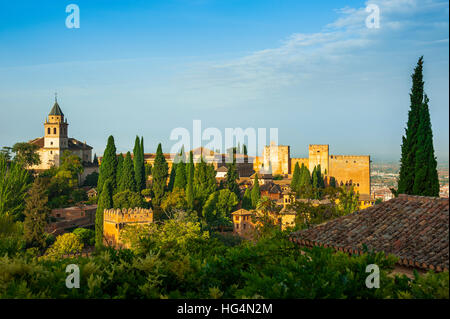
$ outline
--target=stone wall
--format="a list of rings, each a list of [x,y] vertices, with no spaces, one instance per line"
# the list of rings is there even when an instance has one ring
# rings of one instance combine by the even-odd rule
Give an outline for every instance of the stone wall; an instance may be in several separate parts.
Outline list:
[[[370,156],[362,156],[340,155],[330,155],[329,166],[329,176],[332,176],[336,179],[337,185],[353,184],[355,186],[355,190],[362,194],[370,194]]]
[[[138,208],[130,209],[132,208],[127,209],[105,209],[103,215],[103,234],[104,240],[107,245],[116,246],[122,246],[119,237],[120,232],[126,225],[133,224],[149,224],[153,222],[153,213],[151,209]]]

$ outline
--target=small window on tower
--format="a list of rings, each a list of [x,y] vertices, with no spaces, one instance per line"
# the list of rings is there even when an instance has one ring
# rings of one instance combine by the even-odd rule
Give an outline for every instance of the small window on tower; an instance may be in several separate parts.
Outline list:
[[[56,128],[54,128],[53,132],[54,130],[54,134],[58,134],[56,132]]]
[[[47,129],[47,134],[48,134],[52,133],[50,132],[50,128]]]

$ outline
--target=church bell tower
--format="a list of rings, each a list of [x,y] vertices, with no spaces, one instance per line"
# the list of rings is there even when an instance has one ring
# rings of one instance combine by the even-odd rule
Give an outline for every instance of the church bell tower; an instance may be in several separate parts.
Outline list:
[[[68,148],[68,126],[67,119],[64,118],[64,115],[57,101],[57,98],[55,94],[55,102],[49,114],[45,121],[44,126],[45,131],[44,140],[44,148],[52,151],[51,154],[58,155],[54,157],[60,157],[64,150]]]

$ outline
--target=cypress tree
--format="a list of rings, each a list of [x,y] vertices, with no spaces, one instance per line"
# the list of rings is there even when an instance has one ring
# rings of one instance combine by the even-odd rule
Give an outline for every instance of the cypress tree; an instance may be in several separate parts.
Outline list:
[[[171,168],[169,180],[168,187],[168,191],[171,192],[173,190],[175,182],[177,167],[177,163],[174,161]]]
[[[145,165],[144,148],[144,144],[143,137],[141,137],[141,142],[140,157],[141,171],[142,179],[142,183],[140,187],[140,190],[142,190],[146,188],[147,176],[145,170]]]
[[[318,184],[317,171],[317,167],[315,166],[311,175],[312,179],[312,184],[313,188],[318,188]]]
[[[43,183],[41,178],[37,178],[28,192],[28,196],[25,201],[25,208],[24,212],[25,218],[23,226],[24,226],[24,238],[29,245],[41,247],[45,246],[45,228],[47,224],[47,221],[50,210],[47,206],[48,197]]]
[[[250,209],[254,208],[252,206],[251,192],[250,188],[247,188],[244,193],[243,199],[242,202],[242,208],[245,209]]]
[[[114,142],[114,138],[111,134],[108,139],[107,145],[101,163],[99,170],[98,188],[97,189],[100,194],[103,189],[103,187],[106,180],[110,179],[112,189],[116,188],[117,165],[117,161],[116,148]]]
[[[122,170],[123,166],[124,158],[122,153],[121,152],[118,156],[117,161],[117,167],[116,182],[117,188],[119,188],[121,176],[122,174]]]
[[[251,192],[251,199],[252,207],[255,208],[256,208],[259,201],[261,197],[260,192],[260,190],[258,178],[258,174],[256,172],[255,174],[253,186]]]
[[[300,185],[300,180],[301,176],[300,169],[298,162],[297,162],[294,169],[293,175],[290,186],[292,191],[296,192],[298,189]]]
[[[300,171],[300,178],[299,185],[304,187],[306,186],[310,186],[311,184],[311,178],[309,170],[302,162],[302,165]]]
[[[133,150],[134,175],[136,187],[139,192],[143,189],[145,188],[145,169],[143,155],[142,151],[143,144],[143,140],[141,144],[141,141],[138,136],[136,136],[134,149]]]
[[[175,189],[176,188],[185,189],[186,185],[186,164],[183,162],[179,162],[176,166],[176,168],[175,179],[173,188]]]
[[[152,170],[153,182],[153,189],[154,197],[153,201],[155,205],[159,206],[164,195],[167,181],[168,173],[168,165],[163,154],[162,149],[161,143],[159,143],[156,154],[154,165]]]
[[[96,153],[94,153],[93,164],[98,165],[98,159]]]
[[[234,162],[227,165],[228,170],[227,171],[225,180],[226,186],[226,188],[235,193],[238,198],[240,198],[240,192],[239,187],[237,181],[239,178],[238,173],[236,167],[236,163]]]
[[[417,134],[420,122],[420,109],[423,103],[424,93],[423,70],[423,57],[420,57],[416,67],[412,76],[412,87],[410,95],[410,109],[408,115],[407,127],[405,130],[405,136],[402,136],[401,157],[401,162],[399,176],[397,193],[402,194],[414,194],[413,190],[414,186],[416,163],[416,156],[418,144],[418,138]]]
[[[186,166],[186,171],[187,169],[186,176],[186,184],[187,182],[186,191],[186,199],[188,206],[189,209],[193,209],[194,203],[194,184],[193,186],[194,180],[194,170],[195,168],[193,160],[193,153],[194,152],[190,151],[189,160],[189,162]]]
[[[318,188],[324,188],[325,186],[324,177],[321,172],[321,166],[320,163],[317,167],[316,173],[317,175],[317,180]]]
[[[121,175],[119,180],[118,189],[121,192],[128,190],[134,192],[137,190],[137,187],[135,179],[135,173],[133,163],[130,152],[127,152],[126,156],[123,162],[123,166],[121,171]]]
[[[200,162],[195,166],[194,179],[193,188],[194,186],[194,197],[199,200],[199,204],[201,207],[205,203],[209,196],[211,194],[216,191],[215,169],[213,165],[209,165],[203,160],[202,156]]]
[[[336,181],[335,177],[331,176],[329,182],[329,186],[333,188],[336,188]]]
[[[110,178],[103,183],[103,188],[99,196],[97,210],[96,209],[95,232],[95,248],[99,248],[103,246],[103,215],[104,209],[109,209],[113,207],[112,192],[112,183]]]
[[[425,94],[424,102],[419,114],[420,116],[420,122],[417,135],[418,145],[415,157],[415,176],[413,190],[413,194],[424,196],[432,196],[439,197],[439,183],[437,169],[437,162],[434,154],[433,137],[428,105],[429,99]]]

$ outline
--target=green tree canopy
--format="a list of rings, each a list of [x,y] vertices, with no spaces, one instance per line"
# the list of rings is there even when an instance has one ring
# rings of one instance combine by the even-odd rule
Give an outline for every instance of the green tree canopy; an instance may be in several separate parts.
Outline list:
[[[24,227],[24,236],[29,246],[41,247],[41,248],[45,246],[45,227],[46,227],[50,210],[47,205],[48,198],[47,197],[44,183],[40,178],[36,178],[28,194],[29,195],[26,200]]]
[[[166,187],[168,174],[168,165],[163,154],[162,149],[161,143],[159,143],[157,150],[153,168],[152,170],[153,182],[153,189],[154,197],[152,202],[156,205],[159,206],[164,195]]]
[[[439,197],[439,182],[437,168],[437,161],[434,155],[433,136],[428,105],[429,99],[425,94],[424,98],[424,102],[419,112],[420,120],[417,137],[418,145],[415,157],[415,174],[414,179],[413,194],[423,196],[430,196]]]
[[[135,177],[134,175],[135,173],[134,167],[130,152],[127,152],[127,153],[123,162],[122,168],[121,171],[121,175],[119,179],[119,183],[117,188],[118,192],[128,191],[135,192],[137,189]]]
[[[398,184],[398,193],[410,194],[414,194],[413,190],[414,186],[416,163],[416,156],[418,145],[418,133],[420,122],[420,110],[422,106],[424,97],[423,65],[423,57],[420,57],[412,75],[412,86],[410,96],[410,109],[408,113],[408,117],[407,126],[405,130],[405,134],[402,138],[400,170]]]
[[[113,196],[113,207],[116,208],[145,208],[145,205],[142,197],[139,193],[126,189],[126,190],[119,192],[114,195]]]
[[[223,189],[210,194],[203,208],[202,212],[203,218],[210,227],[214,227],[231,226],[231,211],[235,208],[239,201],[237,197],[234,193],[227,189]]]
[[[292,191],[295,192],[297,192],[300,185],[300,177],[301,179],[300,173],[301,175],[300,168],[298,162],[296,162],[292,178],[290,186]]]
[[[121,176],[122,176],[122,171],[123,167],[124,157],[122,153],[120,153],[117,157],[117,161],[116,178],[116,182],[117,188],[119,188]]]
[[[259,184],[258,175],[256,172],[255,175],[253,185],[251,192],[251,198],[252,208],[256,208],[261,198],[260,188]]]
[[[31,178],[28,172],[23,167],[21,164],[14,162],[8,164],[6,157],[0,155],[0,215],[7,215],[11,216],[16,220],[23,220],[23,212],[25,205],[25,199],[31,183]]]
[[[39,146],[34,144],[32,144],[25,142],[20,142],[22,143],[17,143],[13,145],[12,150],[12,152],[16,153],[14,160],[20,163],[26,167],[35,165],[39,165],[41,162],[39,154],[37,152],[39,148]]]
[[[107,145],[101,163],[99,170],[98,190],[100,194],[103,189],[104,184],[106,180],[110,179],[112,189],[116,189],[116,184],[117,178],[116,180],[117,170],[117,161],[116,148],[114,142],[114,138],[111,134],[108,139]]]
[[[96,212],[95,229],[95,248],[99,248],[103,246],[103,215],[104,209],[108,209],[113,208],[113,203],[112,194],[113,192],[111,179],[107,179],[103,185],[103,189],[99,196],[98,204]]]

